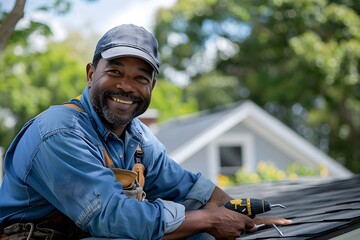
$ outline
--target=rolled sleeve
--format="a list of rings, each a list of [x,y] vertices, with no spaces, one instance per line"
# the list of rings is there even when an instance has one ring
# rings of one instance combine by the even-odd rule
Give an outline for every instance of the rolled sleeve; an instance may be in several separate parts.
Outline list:
[[[200,176],[190,191],[187,195],[182,203],[185,207],[186,211],[199,209],[200,208],[208,202],[215,188],[215,184],[211,181],[200,175]]]
[[[164,207],[165,223],[165,229],[164,233],[166,234],[170,233],[178,228],[184,220],[185,218],[185,208],[183,205],[170,201],[163,200],[161,199],[157,199],[162,202]]]

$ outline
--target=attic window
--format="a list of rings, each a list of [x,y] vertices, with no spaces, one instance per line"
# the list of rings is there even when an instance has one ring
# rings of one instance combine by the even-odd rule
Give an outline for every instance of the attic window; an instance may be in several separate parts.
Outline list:
[[[243,158],[242,147],[240,146],[220,146],[219,149],[220,154],[221,174],[226,175],[235,175],[236,171],[243,165]]]

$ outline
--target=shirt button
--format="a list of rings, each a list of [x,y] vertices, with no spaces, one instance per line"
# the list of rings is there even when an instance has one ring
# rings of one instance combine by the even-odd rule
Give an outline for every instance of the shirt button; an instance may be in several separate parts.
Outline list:
[[[134,147],[136,145],[132,144],[131,143],[130,147]]]
[[[122,158],[123,158],[123,154],[120,154],[119,157]]]

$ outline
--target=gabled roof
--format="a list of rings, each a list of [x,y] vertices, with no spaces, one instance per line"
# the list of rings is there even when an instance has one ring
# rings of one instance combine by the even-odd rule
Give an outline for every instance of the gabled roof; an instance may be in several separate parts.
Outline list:
[[[261,136],[267,139],[283,151],[292,156],[301,157],[303,162],[311,162],[327,166],[330,173],[340,176],[350,176],[351,172],[308,142],[284,124],[249,100],[223,107],[222,109],[213,111],[204,111],[197,114],[171,120],[160,126],[156,135],[160,141],[164,144],[167,149],[169,155],[180,164],[192,155],[238,124],[243,123]]]
[[[360,176],[353,175],[353,177],[341,179],[313,180],[300,180],[296,182],[288,181],[279,182],[242,185],[225,189],[228,194],[236,199],[249,197],[261,199],[269,201],[273,204],[283,204],[287,209],[278,208],[274,208],[270,211],[256,216],[258,217],[283,217],[294,221],[291,225],[277,227],[285,235],[281,238],[278,233],[274,228],[270,228],[259,230],[254,233],[243,234],[239,239],[331,239],[338,236],[340,237],[332,239],[359,239],[360,229]]]

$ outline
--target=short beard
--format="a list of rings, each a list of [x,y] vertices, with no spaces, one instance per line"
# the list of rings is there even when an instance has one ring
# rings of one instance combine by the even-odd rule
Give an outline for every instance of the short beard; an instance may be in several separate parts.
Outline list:
[[[107,96],[115,94],[112,92],[108,92],[107,90],[102,96],[102,98],[100,98],[100,94],[96,93],[93,93],[93,95],[91,99],[92,104],[95,111],[102,120],[106,126],[113,128],[119,127],[123,127],[127,125],[136,117],[143,113],[147,108],[149,104],[144,103],[141,98],[135,97],[131,97],[134,101],[138,102],[138,105],[135,110],[129,118],[122,118],[116,117],[116,115],[110,111],[109,106],[108,108],[107,101],[108,97]],[[121,93],[117,95],[128,95],[125,93]],[[116,113],[120,115],[121,115],[121,112]]]
[[[99,116],[106,124],[107,125],[115,127],[120,127],[125,126],[131,122],[136,116],[136,112],[135,111],[131,117],[126,119],[124,118],[117,118],[109,109],[107,105],[106,105],[102,108],[97,107],[99,106],[94,106],[94,109],[95,111]]]

